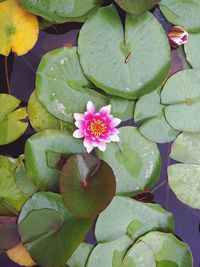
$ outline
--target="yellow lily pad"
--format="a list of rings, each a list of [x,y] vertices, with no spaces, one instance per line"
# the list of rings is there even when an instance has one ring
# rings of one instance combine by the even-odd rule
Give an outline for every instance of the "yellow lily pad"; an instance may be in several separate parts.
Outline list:
[[[35,266],[36,266],[36,264],[32,259],[28,251],[25,246],[21,243],[20,244],[11,249],[10,248],[7,252],[8,257],[14,262],[22,266],[30,267]]]
[[[38,39],[39,29],[38,21],[35,15],[29,13],[22,8],[19,4],[17,0],[7,0],[0,3],[0,37],[1,35],[0,42],[0,54],[8,56],[11,50],[19,56],[25,54],[32,49]]]

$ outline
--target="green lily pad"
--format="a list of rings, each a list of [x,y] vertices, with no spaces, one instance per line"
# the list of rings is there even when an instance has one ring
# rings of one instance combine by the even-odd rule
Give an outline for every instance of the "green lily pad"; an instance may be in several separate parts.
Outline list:
[[[78,44],[78,50],[82,67],[85,74],[97,87],[102,89],[108,94],[130,99],[135,99],[152,91],[163,83],[168,73],[171,62],[170,48],[164,31],[161,25],[155,17],[150,13],[146,13],[138,18],[130,15],[126,15],[125,29],[125,33],[119,16],[114,6],[100,8],[94,16],[87,20],[80,31]]]
[[[162,91],[161,96],[161,100],[163,104],[168,105],[164,110],[166,119],[171,126],[175,129],[179,131],[194,132],[200,132],[200,89],[199,85],[200,77],[200,71],[192,70],[185,70],[177,73],[170,77],[166,83]]]
[[[44,107],[54,116],[64,121],[73,123],[74,121],[73,113],[81,113],[85,112],[87,103],[89,100],[96,104],[97,109],[108,104],[110,100],[103,95],[97,92],[93,89],[91,84],[86,78],[83,73],[80,65],[76,47],[68,48],[65,47],[57,49],[46,54],[42,59],[39,66],[37,71],[36,88],[36,93],[39,100]]]
[[[85,154],[77,154],[70,157],[67,161],[62,170],[61,175],[60,186],[60,190],[65,206],[74,214],[79,217],[86,218],[91,218],[95,217],[107,207],[115,194],[115,188],[116,186],[115,177],[112,170],[110,166],[91,155]]]
[[[178,134],[178,131],[174,130],[167,122],[163,113],[164,108],[165,106],[160,103],[160,91],[161,87],[159,89],[155,91],[140,98],[136,103],[136,105],[134,115],[134,121],[138,123],[140,123],[144,122],[139,128],[140,133],[145,137],[155,142],[159,143],[163,143],[170,142],[175,139]]]
[[[105,152],[97,151],[99,157],[110,165],[115,175],[116,179],[116,193],[119,195],[134,196],[141,192],[146,188],[149,188],[155,185],[159,178],[161,165],[161,159],[159,151],[155,143],[152,142],[143,137],[139,132],[137,128],[131,127],[129,126],[120,128],[120,142],[116,143],[112,143],[108,144]]]
[[[159,7],[162,12],[168,21],[175,25],[181,26],[187,30],[191,32],[196,32],[200,31],[200,21],[199,17],[200,9],[200,2],[197,0],[184,1],[176,0],[161,0],[159,4]]]
[[[51,192],[40,192],[35,194],[27,201],[22,210],[18,222],[18,227],[20,235],[32,258],[37,264],[43,267],[50,267],[63,266],[79,245],[84,240],[85,236],[90,228],[92,223],[92,221],[88,219],[81,219],[74,216],[64,207],[61,196]]]
[[[94,246],[90,244],[85,243],[81,243],[77,249],[75,251],[67,263],[66,267],[85,267],[88,260],[88,258]]]
[[[123,257],[124,253],[132,244],[132,240],[125,236],[122,237],[112,242],[111,242],[99,244],[95,247],[90,255],[86,266],[89,267],[108,267],[115,266],[116,263],[112,261],[115,257],[115,262],[117,257],[117,262]]]
[[[93,11],[97,9],[102,2],[102,0],[60,0],[62,1],[54,0],[45,0],[41,1],[29,0],[19,0],[20,4],[28,11],[34,14],[42,17],[46,19],[47,20],[57,23],[61,23],[69,21],[83,21],[90,15],[91,11]]]
[[[32,92],[34,93],[32,93],[28,103],[28,114],[31,125],[34,129],[38,132],[48,129],[62,129],[60,130],[67,129],[74,129],[74,125],[70,124],[58,119],[49,113],[42,105],[39,101],[35,91]]]
[[[28,198],[29,196],[23,193],[17,185],[15,179],[15,171],[18,165],[17,160],[12,158],[9,158],[4,156],[0,156],[0,214],[3,215],[18,215],[22,207]]]
[[[200,165],[200,133],[195,134],[191,133],[181,133],[176,139],[172,145],[170,156],[173,159],[180,162],[185,163]]]
[[[135,101],[122,98],[114,96],[108,96],[110,100],[110,103],[112,107],[112,114],[113,116],[122,120],[127,120],[133,117],[133,114],[135,105]]]
[[[17,227],[17,217],[0,216],[0,250],[7,250],[12,248],[19,244],[21,242],[20,239]]]
[[[192,257],[191,252],[188,246],[188,245],[176,238],[173,234],[169,233],[155,232],[150,232],[144,236],[139,240],[146,244],[152,251],[154,254],[156,262],[156,266],[163,267],[167,266],[168,267],[192,267]]]
[[[163,209],[160,205],[154,204],[145,204],[129,198],[116,196],[113,199],[111,203],[99,216],[96,223],[95,231],[95,235],[97,239],[97,242],[103,243],[112,241],[121,237],[127,234],[134,242],[140,237],[148,232],[153,230],[157,230],[169,232],[173,231],[173,215]]]
[[[200,167],[199,165],[187,164],[176,164],[168,167],[168,178],[170,187],[179,200],[191,207],[194,208],[200,209],[200,198],[199,194],[200,188]]]
[[[27,117],[27,113],[25,108],[21,108],[17,109],[17,108],[20,104],[20,101],[16,98],[10,95],[4,94],[0,94],[0,145],[3,145],[8,144],[18,139],[26,130],[28,126],[28,123],[23,121]]]
[[[52,191],[58,190],[59,184],[59,178],[60,172],[50,164],[48,155],[54,153],[60,154],[60,158],[63,155],[68,156],[72,154],[85,152],[84,148],[81,141],[72,137],[72,133],[68,131],[62,131],[54,129],[50,130],[46,130],[38,133],[32,136],[26,141],[25,148],[25,153],[27,174],[34,184],[38,188],[42,190],[54,190]]]
[[[121,267],[142,267],[146,266],[157,267],[153,252],[146,244],[142,242],[138,242],[136,245],[132,246],[125,256],[122,263]]]
[[[200,56],[199,51],[200,37],[200,33],[190,33],[189,35],[189,39],[187,43],[185,43],[184,47],[186,55],[187,60],[194,69],[196,69],[200,70]]]
[[[119,6],[127,12],[133,14],[135,16],[141,15],[142,14],[156,6],[160,0],[126,0],[115,0],[119,5]]]

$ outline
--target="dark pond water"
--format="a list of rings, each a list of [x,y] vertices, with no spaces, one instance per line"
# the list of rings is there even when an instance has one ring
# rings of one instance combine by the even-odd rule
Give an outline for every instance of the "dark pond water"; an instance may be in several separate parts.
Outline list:
[[[68,45],[75,45],[77,37],[81,24],[68,24],[70,23],[52,28],[47,32],[41,32],[37,44],[31,52],[21,57],[16,57],[11,55],[8,59],[8,67],[9,81],[11,90],[11,94],[22,100],[23,105],[26,105],[28,99],[35,86],[35,72],[42,56],[47,52],[56,48]],[[159,145],[163,160],[163,164],[162,171],[159,183],[152,191],[154,195],[154,201],[162,205],[174,214],[175,222],[175,233],[179,238],[188,243],[192,251],[194,259],[194,267],[200,267],[200,212],[190,208],[178,201],[168,187],[166,169],[167,165],[172,163],[168,156],[170,151],[170,144]],[[29,127],[25,135],[15,142],[7,146],[0,146],[0,154],[10,155],[16,157],[24,152],[24,144],[26,140],[34,131]],[[4,57],[0,56],[0,92],[7,92],[7,85],[5,71]],[[182,63],[174,50],[173,52],[173,65],[171,73],[182,69]],[[4,255],[0,255],[0,267],[17,267],[17,265],[8,260],[8,258]],[[165,28],[168,29],[170,25],[164,21],[157,8],[154,13],[162,23]],[[87,242],[95,242],[92,232],[87,237]],[[124,123],[126,124],[133,125],[132,120]]]

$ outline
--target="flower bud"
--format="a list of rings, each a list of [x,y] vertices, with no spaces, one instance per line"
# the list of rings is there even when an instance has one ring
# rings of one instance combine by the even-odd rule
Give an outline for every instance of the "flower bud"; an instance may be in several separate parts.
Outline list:
[[[169,30],[168,35],[169,40],[172,47],[177,48],[187,42],[189,38],[188,32],[183,29],[182,27],[178,26],[174,26]]]

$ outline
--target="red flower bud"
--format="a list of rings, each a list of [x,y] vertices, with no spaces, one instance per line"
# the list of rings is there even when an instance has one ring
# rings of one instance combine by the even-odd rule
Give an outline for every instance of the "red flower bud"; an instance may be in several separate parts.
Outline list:
[[[174,26],[169,30],[168,35],[169,40],[172,47],[177,48],[187,42],[189,38],[188,32],[184,30],[184,29],[179,26]]]

